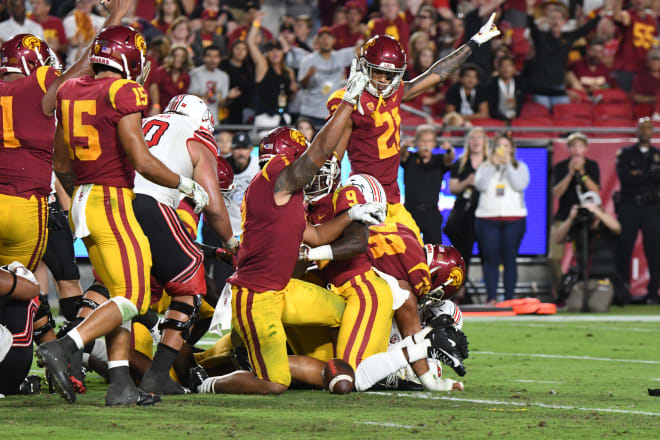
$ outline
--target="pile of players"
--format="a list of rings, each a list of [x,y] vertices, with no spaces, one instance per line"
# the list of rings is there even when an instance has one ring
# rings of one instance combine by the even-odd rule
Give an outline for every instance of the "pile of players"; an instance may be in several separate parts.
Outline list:
[[[24,380],[32,359],[33,321],[39,362],[45,366],[52,389],[71,403],[85,390],[83,364],[96,369],[109,379],[106,405],[153,405],[163,395],[195,392],[279,394],[295,380],[310,386],[323,386],[322,370],[329,358],[341,358],[355,370],[355,390],[362,391],[403,379],[408,386],[441,391],[463,388],[461,383],[441,377],[441,362],[463,376],[468,352],[460,312],[447,298],[463,283],[463,262],[453,247],[423,245],[416,224],[400,203],[396,176],[399,160],[399,105],[448,77],[476,47],[500,33],[490,20],[469,42],[411,82],[402,82],[406,56],[397,40],[381,35],[368,40],[353,66],[345,88],[335,93],[327,104],[331,117],[309,145],[301,133],[288,127],[273,130],[258,144],[261,169],[246,191],[242,206],[243,228],[240,244],[233,238],[221,190],[231,187],[231,168],[219,157],[213,134],[213,118],[201,99],[188,95],[175,96],[162,114],[142,120],[148,97],[141,85],[148,74],[143,37],[133,29],[118,25],[130,1],[112,0],[107,25],[92,42],[86,55],[60,76],[46,43],[30,35],[17,35],[0,48],[0,96],[3,114],[3,143],[0,149],[0,265],[0,334],[2,393],[31,392],[36,384]],[[69,322],[55,339],[52,318],[33,274],[48,242],[48,199],[53,170],[71,201],[67,219],[73,236],[83,239],[97,282],[63,309]],[[235,265],[219,299],[217,286],[204,272],[204,255]],[[208,351],[194,354],[194,343],[207,331],[212,319],[233,330]],[[225,244],[221,250],[194,243],[200,212]],[[354,175],[341,186],[338,163],[347,151]],[[150,360],[154,335],[158,346]],[[209,377],[203,366],[220,374]]]

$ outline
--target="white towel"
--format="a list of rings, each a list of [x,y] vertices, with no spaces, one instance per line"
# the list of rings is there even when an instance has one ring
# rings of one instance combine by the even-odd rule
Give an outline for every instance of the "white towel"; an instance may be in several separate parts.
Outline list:
[[[74,195],[70,213],[74,226],[74,236],[77,238],[83,238],[90,235],[91,233],[88,228],[86,220],[86,205],[91,191],[94,185],[92,184],[84,184],[79,186]]]
[[[227,282],[223,289],[216,305],[213,317],[210,325],[208,331],[217,334],[221,336],[224,335],[225,331],[231,329],[232,311],[232,295],[231,284]]]
[[[396,310],[402,306],[408,298],[410,292],[400,287],[397,280],[392,276],[381,271],[380,271],[374,267],[371,268],[382,278],[386,281],[389,286],[392,293],[393,299],[393,310]]]

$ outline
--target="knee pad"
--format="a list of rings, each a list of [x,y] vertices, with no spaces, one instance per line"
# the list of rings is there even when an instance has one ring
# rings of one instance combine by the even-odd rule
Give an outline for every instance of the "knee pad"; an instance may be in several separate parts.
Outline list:
[[[134,317],[138,315],[138,311],[136,306],[132,302],[127,299],[123,297],[116,297],[109,299],[118,307],[122,317],[122,324],[123,324],[129,321]]]
[[[85,293],[92,291],[101,295],[105,298],[109,300],[110,298],[110,292],[106,287],[99,284],[93,284],[86,289]],[[93,310],[97,309],[101,305],[93,300],[85,297],[85,295],[80,299],[78,308],[87,307]]]
[[[80,302],[83,297],[81,296],[74,296],[72,297],[59,299],[61,313],[67,321],[73,321],[76,317],[78,310],[80,306]]]
[[[44,317],[48,317],[48,322],[39,328],[33,328],[33,337],[38,339],[47,333],[49,330],[54,329],[56,324],[54,319],[49,305],[47,296],[42,293],[39,294],[40,304],[38,308],[33,319],[33,323]]]
[[[161,322],[158,327],[161,332],[167,328],[181,331],[184,341],[187,341],[190,335],[190,330],[197,320],[201,303],[201,298],[198,296],[194,296],[194,303],[192,306],[187,304],[175,301],[171,302],[167,310],[174,310],[185,314],[189,316],[189,319],[185,322],[170,318],[164,318]]]

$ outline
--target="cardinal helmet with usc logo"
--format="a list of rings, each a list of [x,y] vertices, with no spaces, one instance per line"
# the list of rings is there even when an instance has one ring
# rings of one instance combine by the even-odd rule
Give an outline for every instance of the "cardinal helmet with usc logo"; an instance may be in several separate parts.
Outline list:
[[[145,62],[146,52],[146,43],[141,34],[131,27],[125,26],[110,26],[103,29],[93,40],[89,58],[90,63],[104,65],[112,68],[120,72],[124,78],[131,80],[137,80],[141,73]]]
[[[360,66],[367,74],[370,80],[365,89],[372,95],[377,97],[381,96],[385,98],[393,94],[398,88],[401,82],[406,69],[406,55],[399,41],[388,35],[377,35],[370,39],[363,45],[359,59]],[[389,84],[374,80],[372,75],[375,71],[380,72],[384,72],[391,81]]]
[[[427,257],[427,263],[429,267],[431,278],[431,292],[442,293],[442,299],[446,299],[451,298],[456,295],[464,283],[465,273],[465,262],[459,251],[455,247],[446,245],[438,245],[426,244],[425,249]]]
[[[55,54],[44,41],[31,34],[18,34],[5,42],[0,49],[0,73],[21,73],[29,76],[36,69],[41,66],[52,66],[59,69],[59,64]]]
[[[217,172],[220,190],[223,195],[229,192],[234,189],[234,174],[230,164],[227,160],[219,156],[217,158]]]
[[[272,130],[265,136],[261,140],[259,146],[259,165],[262,167],[273,157],[277,155],[284,155],[290,164],[303,154],[308,147],[308,143],[304,135],[300,131],[293,129],[284,127],[280,127]]]

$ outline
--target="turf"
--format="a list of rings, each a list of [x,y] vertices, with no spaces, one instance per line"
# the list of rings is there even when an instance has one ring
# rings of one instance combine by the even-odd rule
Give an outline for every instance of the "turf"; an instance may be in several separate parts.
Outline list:
[[[660,430],[660,398],[647,396],[647,388],[660,388],[660,350],[658,346],[659,322],[637,321],[596,321],[558,322],[543,320],[483,321],[467,318],[464,329],[471,342],[471,356],[466,362],[465,392],[448,393],[377,393],[336,396],[321,391],[290,391],[279,397],[200,395],[167,398],[155,408],[104,408],[105,386],[95,374],[88,377],[89,391],[73,405],[67,404],[56,395],[12,396],[0,400],[1,438],[13,439],[26,438],[58,439],[87,438],[101,439],[142,438],[266,438],[270,439],[349,438],[381,439],[400,438],[550,438],[657,438]],[[660,307],[631,306],[624,309],[614,309],[610,316],[619,318],[623,315],[660,315]],[[531,355],[553,355],[581,357],[577,359],[561,357],[537,357]],[[576,319],[582,315],[559,315]]]

